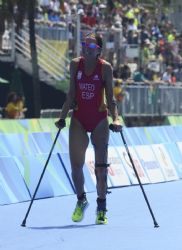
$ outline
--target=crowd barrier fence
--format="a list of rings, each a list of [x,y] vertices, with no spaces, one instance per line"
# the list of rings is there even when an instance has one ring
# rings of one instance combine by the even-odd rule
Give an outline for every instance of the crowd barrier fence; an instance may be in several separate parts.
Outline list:
[[[169,86],[165,84],[156,84],[146,85],[139,83],[135,85],[122,85],[124,96],[123,101],[118,103],[119,113],[125,116],[160,116],[181,115],[182,113],[182,85]]]

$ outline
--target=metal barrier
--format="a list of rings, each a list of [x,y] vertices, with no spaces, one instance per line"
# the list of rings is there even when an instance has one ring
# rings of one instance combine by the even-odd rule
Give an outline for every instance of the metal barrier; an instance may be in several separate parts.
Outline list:
[[[68,39],[68,29],[63,27],[52,27],[44,25],[36,25],[35,28],[36,34],[42,38],[46,40],[50,40],[67,41]]]
[[[56,118],[58,119],[60,117],[61,109],[44,109],[40,111],[42,112],[41,113],[40,117],[43,118]],[[68,115],[69,118],[72,114],[73,110],[69,110]]]
[[[146,86],[138,85],[133,85],[129,86],[127,85],[123,85],[123,89],[125,94],[124,98],[122,102],[118,103],[119,114],[125,116],[153,116],[159,116],[178,115],[182,115],[182,86],[166,86],[157,84],[159,85],[154,85],[156,86],[150,85]]]
[[[67,66],[68,66],[70,62],[65,55],[63,55],[59,54],[57,50],[46,41],[37,35],[36,36],[36,41],[38,56],[38,62],[40,67],[52,77],[58,81],[69,77],[68,70]],[[29,35],[28,31],[22,29],[21,33],[21,37],[19,34],[15,33],[15,44],[16,50],[26,57],[26,58],[30,60],[31,58],[30,50]]]

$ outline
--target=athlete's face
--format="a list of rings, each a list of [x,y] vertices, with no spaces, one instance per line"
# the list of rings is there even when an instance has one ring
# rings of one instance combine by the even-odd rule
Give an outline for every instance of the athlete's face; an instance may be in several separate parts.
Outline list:
[[[86,38],[84,42],[82,42],[82,51],[84,56],[90,58],[90,59],[93,58],[97,58],[98,54],[100,54],[100,48],[96,43],[96,39],[92,38]]]

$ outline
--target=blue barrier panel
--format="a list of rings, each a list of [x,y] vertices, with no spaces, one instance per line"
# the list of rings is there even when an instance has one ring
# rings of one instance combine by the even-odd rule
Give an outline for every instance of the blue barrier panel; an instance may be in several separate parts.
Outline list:
[[[162,126],[162,128],[164,132],[167,139],[166,142],[170,142],[168,143],[173,142],[174,142],[178,141],[178,137],[175,131],[174,126]]]
[[[123,145],[123,142],[120,134],[119,133],[115,133],[110,131],[110,137],[111,145],[115,146],[119,146]],[[123,128],[123,131],[127,130],[125,129],[127,128]]]
[[[57,154],[52,154],[39,188],[36,197],[37,198],[53,197],[55,196],[73,194],[73,191],[68,180],[64,171],[64,170],[61,165],[58,157]],[[39,155],[20,157],[16,157],[15,159],[18,166],[24,178],[28,188],[30,192],[32,196],[34,192],[39,180],[46,162],[48,155],[46,154],[39,154]]]
[[[69,131],[68,129],[64,129],[60,132],[60,136],[59,134],[57,145],[58,143],[60,150],[60,152],[64,153],[68,153],[69,151],[68,140],[69,142]]]
[[[150,135],[150,137],[152,144],[156,144],[166,142],[167,139],[166,139],[164,134],[163,131],[162,131],[160,126],[157,126],[153,127],[145,127],[145,132],[149,134],[149,135],[147,135],[149,139],[149,137]]]
[[[48,154],[50,152],[54,139],[52,136],[53,135],[49,132],[37,132],[35,133],[31,133],[29,136],[29,138],[34,144],[34,146],[38,154]],[[53,153],[56,153],[60,151],[59,147],[58,149],[58,144],[57,144],[54,146]],[[30,137],[31,137],[33,138],[30,139]]]
[[[182,178],[182,155],[179,149],[175,143],[168,143],[164,145],[171,159],[173,164],[175,167],[178,174],[179,178]]]
[[[5,154],[4,156],[20,155],[24,155],[29,154],[28,146],[25,139],[23,134],[17,134],[13,133],[15,134],[1,134],[0,137],[0,149],[2,149],[2,153],[1,151],[0,154],[2,157],[4,153]]]
[[[28,140],[29,154],[32,155],[39,154],[39,149],[36,143],[35,142],[33,136],[32,138],[32,134],[28,134]]]
[[[165,139],[165,140],[161,142],[163,143],[174,142],[176,137],[176,133],[175,132],[173,129],[170,129],[170,126],[162,126],[158,127],[159,134],[160,132]]]
[[[5,143],[4,140],[4,135],[2,134],[0,134],[0,156],[11,156],[9,149]]]
[[[115,142],[113,138],[113,134],[114,133],[110,132],[109,140],[109,144],[108,142],[109,146],[115,146]]]
[[[182,141],[182,126],[174,126],[174,129],[177,137],[177,141]]]
[[[151,140],[149,140],[149,138],[147,136],[145,129],[145,127],[135,127],[133,128],[136,134],[140,140],[141,141],[141,145],[147,145],[151,144]]]
[[[127,138],[125,138],[128,145],[141,145],[142,143],[141,139],[135,131],[134,128],[126,128],[128,129],[124,129],[124,133],[123,135]]]
[[[27,188],[19,170],[13,158],[7,157],[0,157],[0,203],[1,205],[25,201],[30,200],[30,196]]]
[[[143,183],[167,181],[177,179],[171,166],[173,164],[179,177],[182,178],[182,165],[181,161],[182,155],[180,151],[179,145],[170,142],[182,143],[182,126],[157,126],[151,127],[130,128],[123,127],[123,134],[138,170]],[[11,159],[19,169],[25,181],[24,185],[26,189],[25,182],[32,196],[36,187],[54,140],[57,133],[57,129],[53,132],[42,132],[27,134],[0,134],[0,156],[16,157]],[[60,161],[58,154],[61,156],[71,180],[71,169],[69,155],[68,136],[69,130],[64,128],[61,132],[56,143],[54,150],[41,184],[36,198],[42,198],[70,194],[74,193],[64,169]],[[109,146],[109,161],[111,165],[108,176],[108,186],[113,187],[133,184],[138,184],[126,151],[120,134],[110,131]],[[94,163],[93,147],[90,141],[89,146],[90,154],[84,165],[85,189],[88,192],[96,191],[95,182]],[[0,188],[0,202],[7,204],[13,202],[19,202],[18,198],[13,194],[14,190],[9,188],[8,184],[0,170],[0,178],[4,188]],[[136,149],[139,145],[148,145],[151,149],[142,148],[139,153]],[[154,160],[148,151],[153,149],[153,154],[156,158],[155,165],[158,167],[155,169],[153,164]],[[28,125],[24,120],[22,125],[27,129]],[[164,146],[167,152],[161,147],[153,144],[160,144]],[[166,155],[170,157],[172,164]],[[164,157],[167,164],[165,166]],[[6,164],[13,165],[13,163],[8,163]],[[21,177],[19,172],[19,178]],[[31,197],[29,196],[27,200]]]

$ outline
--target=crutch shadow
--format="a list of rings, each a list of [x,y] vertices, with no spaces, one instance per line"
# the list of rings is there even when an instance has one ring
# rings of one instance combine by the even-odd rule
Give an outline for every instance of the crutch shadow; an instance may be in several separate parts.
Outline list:
[[[71,229],[86,228],[96,226],[96,224],[79,225],[75,225],[71,224],[73,225],[58,226],[49,226],[45,227],[47,226],[43,227],[27,227],[27,229],[36,230],[47,230],[62,229]]]

